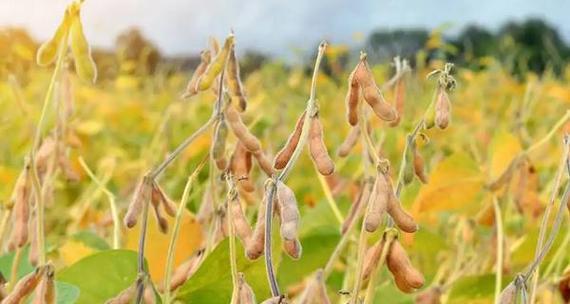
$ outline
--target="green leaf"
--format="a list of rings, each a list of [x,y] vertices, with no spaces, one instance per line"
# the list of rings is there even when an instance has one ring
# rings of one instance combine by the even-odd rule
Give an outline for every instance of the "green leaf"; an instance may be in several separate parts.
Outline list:
[[[452,304],[455,303],[492,303],[495,291],[495,274],[484,274],[486,275],[472,276],[466,276],[459,279],[454,283],[451,289],[448,303]],[[510,277],[502,277],[503,288],[511,282],[512,278]]]
[[[74,285],[64,282],[56,281],[56,304],[69,304],[76,303],[80,295],[80,291],[78,287]]]
[[[74,264],[64,269],[57,274],[57,280],[72,284],[78,287],[80,291],[80,295],[77,303],[102,303],[116,295],[129,286],[135,281],[137,274],[137,252],[126,250],[107,250],[85,257]]]
[[[34,268],[29,262],[28,258],[29,247],[27,246],[23,249],[17,271],[18,278],[20,278],[34,270]],[[15,256],[15,252],[11,252],[4,255],[0,256],[0,271],[4,276],[8,280],[10,280],[10,273],[11,275],[13,261]]]
[[[233,289],[231,276],[229,246],[229,238],[220,242],[217,246],[206,258],[197,271],[184,285],[180,287],[177,298],[185,303],[229,303]],[[236,256],[238,271],[244,273],[246,281],[252,288],[258,300],[270,297],[270,292],[267,280],[264,261],[262,257],[254,261],[249,261],[245,256],[244,249],[238,239],[236,239]],[[278,225],[274,225],[273,251],[274,263],[276,269],[280,262],[280,254],[281,248],[278,230]]]
[[[107,250],[111,249],[108,243],[102,238],[93,232],[88,230],[83,230],[73,235],[73,239],[77,241],[81,242],[87,246],[98,250]]]

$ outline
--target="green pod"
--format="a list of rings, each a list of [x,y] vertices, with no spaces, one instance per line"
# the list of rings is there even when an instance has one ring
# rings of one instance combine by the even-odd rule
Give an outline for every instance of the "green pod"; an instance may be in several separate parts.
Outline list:
[[[214,140],[212,148],[212,155],[214,159],[220,159],[224,157],[226,142],[228,134],[228,127],[225,121],[222,118],[216,126],[214,134]]]
[[[67,10],[53,37],[49,40],[43,43],[38,49],[36,56],[36,61],[39,66],[47,66],[53,63],[56,59],[59,47],[61,43],[66,43],[66,41],[62,41],[68,36],[70,22],[69,13]]]
[[[212,61],[202,76],[199,81],[198,86],[199,91],[203,91],[209,89],[212,85],[215,79],[221,72],[226,64],[227,59],[230,51],[234,43],[234,35],[232,34],[227,37],[221,50]]]
[[[74,60],[76,72],[80,79],[87,82],[95,83],[97,76],[97,69],[92,57],[90,48],[84,34],[80,18],[79,12],[72,17],[70,32],[71,36],[71,48]]]
[[[415,144],[408,134],[407,139],[407,144],[405,150],[403,169],[403,181],[404,185],[407,185],[413,181],[414,177],[414,162]]]

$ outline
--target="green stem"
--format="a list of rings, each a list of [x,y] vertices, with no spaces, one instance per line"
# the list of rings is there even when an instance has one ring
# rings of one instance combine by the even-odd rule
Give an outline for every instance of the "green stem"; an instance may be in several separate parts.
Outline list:
[[[344,219],[332,194],[332,192],[327,182],[324,177],[319,173],[317,171],[317,174],[319,181],[321,185],[326,198],[326,200],[330,207],[335,217],[338,221],[340,225],[342,225],[344,221]]]
[[[177,209],[173,229],[169,243],[165,268],[165,272],[164,283],[165,289],[163,298],[163,302],[167,304],[171,303],[171,297],[170,284],[174,259],[174,255],[176,251],[176,243],[178,239],[183,215],[186,209],[186,205],[189,199],[190,191],[197,176],[202,169],[208,158],[206,156],[190,176],[188,177],[187,182],[184,188],[182,197]]]
[[[44,203],[44,198],[42,194],[42,186],[40,181],[38,169],[35,162],[36,156],[36,151],[39,147],[41,140],[43,128],[46,119],[47,113],[53,94],[56,82],[60,75],[67,48],[68,33],[63,38],[58,47],[58,51],[56,63],[44,100],[40,116],[33,140],[33,143],[30,155],[30,163],[32,170],[32,184],[37,206],[37,227],[36,231],[37,235],[39,256],[39,264],[43,266],[46,262],[45,241],[44,214],[45,208]]]
[[[503,261],[504,247],[503,249],[504,241],[504,235],[502,219],[500,208],[496,197],[494,195],[493,199],[493,203],[495,218],[497,238],[497,248],[496,269],[495,292],[495,303],[499,303],[500,295],[502,288],[502,281]]]

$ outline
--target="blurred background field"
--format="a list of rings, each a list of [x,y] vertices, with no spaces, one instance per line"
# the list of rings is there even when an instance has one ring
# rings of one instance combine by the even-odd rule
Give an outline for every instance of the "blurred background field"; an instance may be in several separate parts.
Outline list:
[[[317,90],[326,143],[338,169],[327,181],[344,215],[357,193],[362,147],[344,160],[334,154],[348,132],[344,102],[349,72],[357,62],[360,50],[367,51],[377,83],[385,83],[393,74],[392,58],[397,55],[410,61],[413,71],[408,77],[405,110],[401,127],[391,129],[378,120],[372,120],[374,141],[383,140],[382,151],[397,169],[406,137],[433,97],[434,82],[425,75],[448,62],[455,62],[458,87],[451,96],[453,107],[452,125],[444,132],[433,129],[425,132],[431,140],[422,147],[431,183],[425,185],[415,182],[403,192],[402,204],[416,216],[421,228],[417,234],[402,237],[416,266],[426,275],[428,285],[441,269],[460,259],[470,263],[450,285],[445,297],[448,303],[491,303],[494,295],[495,221],[491,201],[493,194],[502,197],[506,242],[504,284],[533,260],[540,222],[562,151],[562,135],[570,130],[570,124],[564,121],[549,140],[529,156],[529,163],[516,172],[509,185],[494,192],[485,188],[507,168],[515,155],[543,139],[566,114],[570,103],[570,47],[556,28],[537,18],[509,23],[492,32],[481,26],[467,26],[458,32],[447,24],[433,29],[376,30],[350,44],[331,44],[327,51]],[[71,161],[80,178],[77,182],[56,181],[54,195],[46,210],[49,256],[61,270],[57,279],[80,288],[79,303],[96,303],[128,286],[128,279],[108,279],[93,260],[110,248],[112,224],[106,198],[81,167],[79,159],[83,159],[115,195],[122,215],[138,178],[209,118],[216,94],[210,91],[183,101],[180,97],[199,58],[192,54],[186,56],[166,54],[141,30],[131,29],[118,36],[113,48],[95,48],[94,56],[100,74],[96,86],[83,83],[70,72],[74,110],[70,125]],[[22,28],[8,27],[0,31],[0,201],[6,206],[28,150],[52,70],[35,66],[35,53],[39,43]],[[314,52],[300,53],[295,61],[249,49],[240,49],[240,39],[248,33],[238,33],[236,39],[249,106],[244,118],[269,155],[274,155],[284,144],[308,97]],[[309,157],[303,155],[288,182],[301,204],[303,256],[299,262],[277,253],[278,278],[284,289],[294,293],[295,285],[326,262],[339,239],[339,223],[327,205],[325,195]],[[222,243],[180,293],[192,304],[216,297],[223,300],[232,291],[227,267],[216,264],[227,261],[227,243]],[[570,240],[570,227],[567,214],[561,232],[543,267],[547,280],[539,286],[539,303],[563,303],[570,298],[569,290],[559,287],[570,260],[567,251]],[[161,185],[178,202],[188,175],[209,150],[210,132],[189,147],[161,179]],[[205,168],[191,196],[176,256],[177,265],[199,248],[203,230],[193,217],[200,205],[209,173]],[[162,279],[168,237],[150,229],[147,261],[154,281]],[[238,253],[259,300],[269,295],[262,260],[250,264]],[[415,297],[399,293],[386,275],[378,290],[378,303],[411,303]],[[341,260],[328,282],[331,297],[338,300],[345,265]],[[139,229],[123,232],[122,248],[136,250]],[[257,192],[245,200],[254,206],[260,198],[264,176],[254,169]],[[0,258],[0,271],[9,273],[11,252]],[[101,280],[108,280],[109,291],[92,290]],[[123,251],[125,261],[136,260],[131,251]],[[124,272],[135,276],[134,264]],[[394,92],[384,93],[390,101]],[[56,100],[63,92],[56,89]],[[87,2],[85,10],[96,3]]]

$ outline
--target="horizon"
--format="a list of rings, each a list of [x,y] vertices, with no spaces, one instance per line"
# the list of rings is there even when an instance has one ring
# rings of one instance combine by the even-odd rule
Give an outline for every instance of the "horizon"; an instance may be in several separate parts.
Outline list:
[[[183,5],[177,0],[165,0],[160,7],[154,7],[150,0],[127,0],[120,2],[105,0],[92,1],[87,0],[82,11],[86,34],[95,48],[112,48],[118,34],[135,26],[166,56],[194,55],[206,46],[208,36],[224,37],[231,28],[236,34],[240,53],[251,49],[270,56],[291,59],[313,48],[320,40],[351,45],[362,42],[362,38],[377,30],[418,29],[431,30],[443,24],[449,24],[450,28],[445,34],[455,35],[468,25],[478,25],[494,32],[507,22],[538,18],[555,27],[566,42],[570,42],[570,24],[566,19],[565,12],[570,11],[570,3],[558,0],[542,2],[509,0],[497,3],[489,0],[483,0],[476,3],[458,3],[446,0],[437,7],[420,0],[407,1],[408,4],[395,1],[385,1],[384,6],[371,0],[364,1],[357,7],[352,3],[337,0],[328,2],[322,1],[305,2],[297,0],[287,2],[255,0],[244,2],[242,9],[237,0],[212,0],[205,6],[196,0],[192,0]],[[34,39],[41,41],[48,39],[60,20],[63,9],[71,1],[65,0],[9,0],[0,4],[0,27],[11,25],[25,28]],[[443,5],[447,14],[442,16],[440,9]],[[291,14],[274,14],[275,11],[287,12]]]

